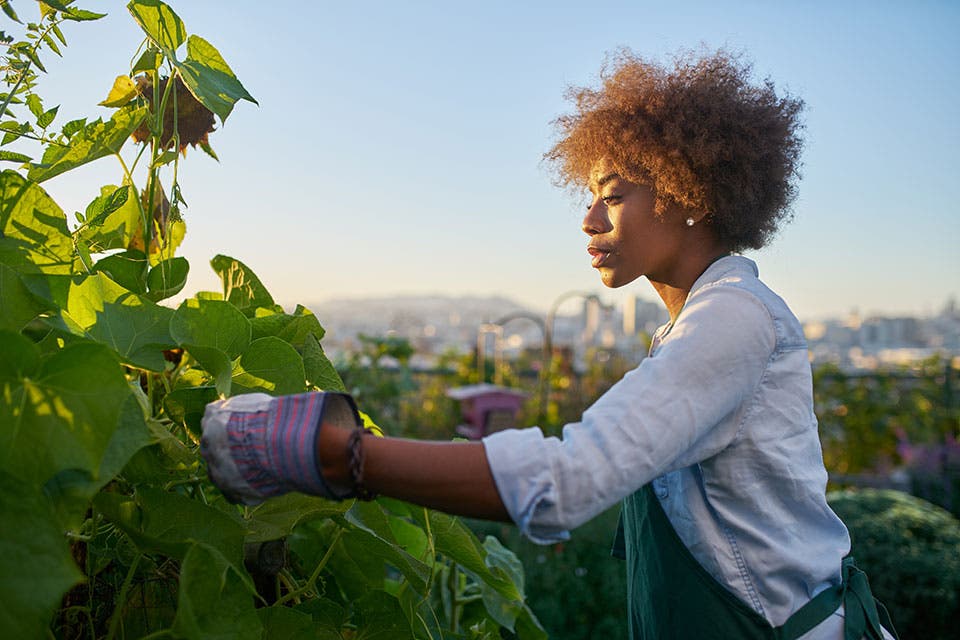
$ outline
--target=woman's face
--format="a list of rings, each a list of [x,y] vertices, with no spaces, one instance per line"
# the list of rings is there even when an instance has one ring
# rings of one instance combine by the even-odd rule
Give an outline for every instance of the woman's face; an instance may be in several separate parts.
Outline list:
[[[621,287],[644,275],[654,282],[671,283],[682,259],[684,239],[689,230],[679,212],[669,211],[660,217],[654,213],[655,198],[652,188],[625,180],[612,170],[606,162],[596,164],[590,180],[591,202],[582,223],[582,229],[590,237],[587,249],[592,258],[591,265],[598,270],[605,286],[612,288]]]

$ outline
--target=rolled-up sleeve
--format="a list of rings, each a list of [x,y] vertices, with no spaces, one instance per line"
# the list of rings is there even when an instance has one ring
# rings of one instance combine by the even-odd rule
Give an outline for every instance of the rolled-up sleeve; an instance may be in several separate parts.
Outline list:
[[[734,286],[709,286],[692,294],[671,331],[651,356],[626,375],[583,414],[581,421],[564,426],[561,438],[545,437],[539,428],[501,431],[482,440],[494,479],[506,509],[523,533],[534,542],[546,544],[567,539],[570,531],[665,472],[695,464],[719,452],[732,442],[777,343],[773,323],[765,306],[753,294]]]

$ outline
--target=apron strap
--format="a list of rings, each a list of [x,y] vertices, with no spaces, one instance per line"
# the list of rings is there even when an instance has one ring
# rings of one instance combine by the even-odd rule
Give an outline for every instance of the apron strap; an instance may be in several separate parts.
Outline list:
[[[821,592],[796,612],[779,628],[780,636],[783,640],[794,640],[811,630],[830,616],[843,604],[845,609],[844,640],[860,640],[865,637],[871,640],[883,640],[882,626],[886,628],[894,638],[898,638],[886,609],[873,596],[865,573],[857,567],[851,555],[843,559],[841,585]]]

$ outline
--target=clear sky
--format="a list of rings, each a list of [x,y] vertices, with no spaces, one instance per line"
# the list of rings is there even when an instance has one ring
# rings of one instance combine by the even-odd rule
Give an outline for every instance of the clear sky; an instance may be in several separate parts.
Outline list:
[[[908,2],[873,1],[773,2],[325,2],[173,0],[190,33],[201,35],[217,47],[260,106],[242,102],[211,140],[221,162],[191,150],[180,166],[188,233],[181,252],[192,262],[189,292],[217,287],[207,261],[218,252],[232,255],[251,265],[282,304],[404,293],[502,294],[541,310],[570,289],[595,291],[611,302],[630,292],[653,300],[652,287],[642,281],[615,292],[603,288],[589,263],[579,200],[554,186],[541,158],[553,138],[552,120],[570,108],[562,96],[567,85],[595,84],[605,54],[621,46],[664,61],[681,48],[724,47],[747,54],[759,75],[807,101],[804,167],[793,223],[785,227],[770,248],[746,254],[758,261],[762,277],[786,298],[800,318],[870,312],[931,314],[960,291],[960,4],[952,0]],[[94,105],[105,97],[115,76],[125,72],[141,37],[121,2],[78,1],[79,6],[110,13],[103,21],[68,26],[66,58],[50,62],[42,93],[62,105],[58,121],[110,112]],[[67,211],[82,210],[104,182],[119,182],[118,165],[109,159],[48,182],[47,188]],[[21,0],[13,4],[25,18],[34,8]]]

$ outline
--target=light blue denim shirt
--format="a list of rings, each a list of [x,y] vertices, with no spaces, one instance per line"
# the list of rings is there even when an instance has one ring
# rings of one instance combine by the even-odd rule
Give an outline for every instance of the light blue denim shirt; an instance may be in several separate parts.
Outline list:
[[[773,624],[779,625],[817,593],[840,581],[841,560],[851,549],[847,529],[825,502],[826,475],[813,407],[811,369],[802,327],[783,301],[759,280],[755,263],[741,256],[728,256],[713,263],[696,281],[676,322],[660,328],[654,337],[649,355],[584,413],[581,421],[564,426],[562,439],[544,437],[539,428],[498,432],[483,440],[497,488],[511,517],[530,539],[544,544],[569,538],[569,531],[605,510],[651,481],[667,515],[693,556],[719,581]],[[810,638],[841,638],[839,613],[806,636]]]

